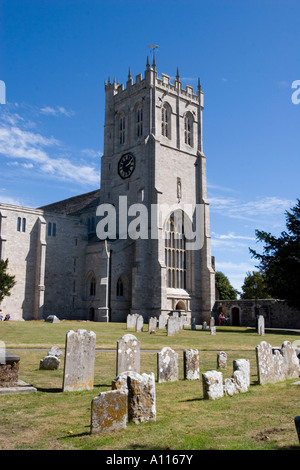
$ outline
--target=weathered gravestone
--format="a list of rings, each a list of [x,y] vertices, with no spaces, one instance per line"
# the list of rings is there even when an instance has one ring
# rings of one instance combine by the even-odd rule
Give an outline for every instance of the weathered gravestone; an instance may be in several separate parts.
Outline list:
[[[103,433],[113,431],[117,431],[126,428],[127,416],[127,394],[119,390],[111,390],[113,391],[102,392],[92,400],[91,409],[91,433]]]
[[[55,370],[59,369],[60,365],[60,359],[57,357],[53,355],[49,355],[40,360],[39,367],[40,370]]]
[[[208,371],[202,374],[203,391],[203,395],[204,399],[208,399],[213,400],[218,399],[224,396],[223,381],[223,377],[222,372],[214,371]]]
[[[136,327],[137,316],[138,317],[140,315],[136,314],[128,314],[127,317],[127,329],[135,329]]]
[[[159,315],[158,324],[158,328],[161,329],[165,329],[167,322],[167,317],[165,315],[161,314]]]
[[[63,391],[70,391],[89,390],[93,388],[96,339],[96,335],[93,331],[89,332],[80,329],[75,332],[72,330],[67,333],[66,338],[63,384]]]
[[[174,350],[169,347],[164,347],[161,351],[157,353],[157,379],[159,383],[162,382],[177,381],[179,377],[178,366],[178,354]]]
[[[136,332],[142,332],[143,330],[143,326],[144,320],[142,315],[138,315],[137,319],[136,320]]]
[[[155,317],[151,317],[149,320],[149,333],[152,334],[156,333],[157,322],[157,318]]]
[[[188,349],[190,350],[185,350],[183,351],[184,373],[184,378],[187,380],[196,380],[200,378],[199,371],[199,352],[198,350]]]
[[[52,346],[50,350],[48,351],[48,355],[50,356],[61,357],[63,355],[63,351],[61,350],[56,346]]]
[[[259,315],[258,317],[257,328],[258,334],[262,336],[265,334],[265,320],[263,315]]]
[[[167,321],[167,336],[174,336],[178,331],[178,318],[176,317],[170,316]]]
[[[282,345],[281,349],[277,348],[273,348],[270,344],[263,340],[259,345],[256,346],[256,355],[258,378],[259,384],[266,384],[266,383],[282,381],[291,378],[295,378],[299,377],[299,362],[295,351],[289,341],[285,341]]]
[[[155,381],[155,377],[153,373],[149,374],[139,374],[135,372],[126,371],[122,373],[113,380],[112,385],[112,389],[121,391],[126,394],[127,398],[128,416],[128,421],[131,422],[138,423],[156,420],[156,400]]]
[[[244,393],[248,391],[248,387],[250,386],[250,364],[249,360],[243,359],[238,359],[233,361],[233,378],[235,382],[237,390],[240,393]]]
[[[216,335],[216,326],[211,326],[210,329],[210,334],[212,335]]]
[[[217,354],[217,368],[226,368],[227,364],[227,356],[226,352],[222,351],[219,351]]]
[[[132,371],[140,373],[140,343],[134,335],[130,334],[125,334],[117,343],[117,362],[116,373],[117,377],[120,373],[127,371]]]
[[[0,387],[4,388],[17,386],[19,379],[19,373],[20,357],[14,354],[8,352],[4,350],[5,351],[1,354],[0,369]]]

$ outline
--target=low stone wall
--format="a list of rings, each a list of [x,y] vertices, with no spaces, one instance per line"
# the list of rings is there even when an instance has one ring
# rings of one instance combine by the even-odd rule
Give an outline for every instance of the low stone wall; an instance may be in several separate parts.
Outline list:
[[[300,329],[300,312],[288,306],[285,301],[274,299],[251,299],[247,300],[220,300],[216,301],[211,315],[215,318],[216,325],[219,325],[218,318],[222,310],[227,320],[227,324],[234,326],[243,326],[256,327],[257,314],[263,315],[265,320],[265,328],[283,328]]]

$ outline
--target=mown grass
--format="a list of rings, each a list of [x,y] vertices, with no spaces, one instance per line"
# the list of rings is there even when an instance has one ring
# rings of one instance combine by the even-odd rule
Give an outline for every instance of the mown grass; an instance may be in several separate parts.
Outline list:
[[[7,348],[21,357],[20,368],[20,378],[38,389],[34,394],[0,396],[0,449],[29,450],[159,450],[255,450],[300,449],[293,418],[299,414],[299,386],[293,384],[294,380],[261,386],[257,385],[255,347],[262,339],[278,347],[286,340],[294,341],[300,339],[298,334],[270,331],[262,338],[252,328],[218,328],[215,336],[206,331],[184,329],[173,337],[167,337],[163,330],[150,335],[147,330],[140,333],[133,332],[140,342],[141,351],[141,372],[156,374],[157,350],[168,345],[179,352],[180,378],[178,382],[156,384],[157,421],[136,425],[129,423],[126,429],[119,432],[102,435],[90,435],[91,400],[101,392],[109,390],[116,371],[116,341],[127,332],[125,324],[108,324],[64,321],[54,324],[37,322],[0,322],[0,340],[4,341]],[[58,371],[39,371],[39,361],[46,355],[47,349],[54,345],[64,348],[66,332],[71,330],[84,329],[96,332],[96,349],[94,389],[90,391],[74,392],[62,392],[63,357]],[[251,385],[248,392],[214,401],[203,400],[202,380],[190,381],[183,380],[183,350],[187,348],[199,349],[200,355],[200,372],[216,369],[217,351],[226,350],[228,357],[228,367],[222,371],[224,378],[232,376],[232,360],[240,358],[249,358],[251,366]]]

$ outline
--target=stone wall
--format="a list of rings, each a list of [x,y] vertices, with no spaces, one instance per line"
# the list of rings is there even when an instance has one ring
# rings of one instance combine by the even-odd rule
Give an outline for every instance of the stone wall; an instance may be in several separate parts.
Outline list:
[[[265,321],[265,328],[287,328],[296,329],[300,328],[300,312],[297,311],[288,306],[285,301],[274,299],[251,299],[247,300],[219,300],[215,302],[212,314],[214,317],[217,325],[219,325],[218,316],[222,309],[225,315],[228,320],[228,324],[234,326],[241,326],[256,327],[256,312],[264,317]]]

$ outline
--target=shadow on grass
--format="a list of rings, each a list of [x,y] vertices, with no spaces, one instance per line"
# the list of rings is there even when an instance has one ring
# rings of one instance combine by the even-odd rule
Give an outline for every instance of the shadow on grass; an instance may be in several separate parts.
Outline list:
[[[61,388],[46,388],[36,387],[37,391],[48,393],[60,393],[64,390]]]
[[[220,326],[216,325],[217,328],[217,332],[228,333],[250,334],[257,334],[257,336],[262,336],[260,335],[259,335],[256,328],[254,327],[244,327],[224,326]],[[294,335],[299,336],[300,332],[300,330],[278,329],[274,329],[270,327],[265,327],[265,333],[269,334],[280,335]]]

